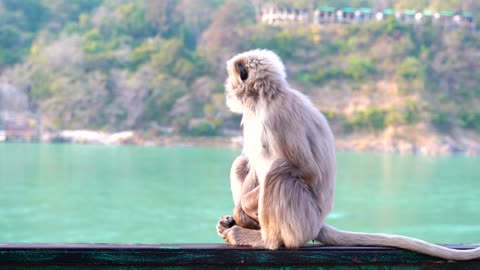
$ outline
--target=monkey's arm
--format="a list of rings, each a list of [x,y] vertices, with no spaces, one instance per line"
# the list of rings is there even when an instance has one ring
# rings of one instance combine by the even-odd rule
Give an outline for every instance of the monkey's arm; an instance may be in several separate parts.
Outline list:
[[[254,188],[250,190],[251,186],[250,187],[246,180],[245,184],[248,184],[244,187],[248,190],[242,190],[247,193],[244,193],[241,197],[239,201],[235,207],[233,213],[233,218],[236,224],[241,227],[253,229],[258,229],[260,228],[258,220],[258,207],[259,191],[260,189],[258,185]]]
[[[246,194],[243,195],[240,202],[243,210],[247,215],[258,222],[258,202],[259,198],[260,186],[256,186],[255,188]]]
[[[232,165],[231,174],[231,186],[233,198],[234,198],[235,206],[233,213],[233,218],[236,224],[242,227],[254,229],[259,229],[257,213],[258,197],[258,183],[256,175],[254,171],[250,169],[248,158],[246,158],[243,154],[235,159]]]
[[[237,225],[245,228],[256,229],[260,229],[258,218],[258,203],[260,187],[258,186],[242,196],[240,202],[235,206],[233,217]]]

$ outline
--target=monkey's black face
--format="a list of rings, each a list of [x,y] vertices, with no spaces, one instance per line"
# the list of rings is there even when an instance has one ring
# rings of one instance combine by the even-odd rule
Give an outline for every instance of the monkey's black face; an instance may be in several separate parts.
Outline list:
[[[237,71],[240,76],[240,79],[243,81],[247,80],[249,74],[247,69],[241,61],[240,61],[236,63],[236,65]]]
[[[248,61],[244,58],[237,58],[227,62],[227,66],[228,76],[226,83],[226,99],[227,105],[232,112],[243,113],[243,98],[247,90],[248,86],[248,82],[251,78],[251,69],[250,71],[246,64]]]

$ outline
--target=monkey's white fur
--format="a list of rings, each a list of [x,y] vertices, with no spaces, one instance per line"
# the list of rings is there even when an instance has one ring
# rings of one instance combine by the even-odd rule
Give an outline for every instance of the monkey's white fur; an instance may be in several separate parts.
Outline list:
[[[311,240],[316,240],[327,245],[373,245],[397,247],[452,260],[466,260],[480,257],[480,248],[468,250],[453,250],[419,240],[402,236],[348,232],[324,224],[325,219],[333,207],[336,170],[336,162],[334,137],[325,118],[313,105],[308,98],[288,85],[284,65],[276,54],[267,50],[252,50],[235,56],[227,62],[228,77],[225,85],[227,106],[234,112],[243,114],[242,122],[244,134],[244,144],[243,153],[233,163],[231,173],[231,185],[235,206],[233,218],[229,216],[222,217],[217,225],[218,233],[228,242],[235,245],[245,245],[275,249],[280,247],[297,248]]]

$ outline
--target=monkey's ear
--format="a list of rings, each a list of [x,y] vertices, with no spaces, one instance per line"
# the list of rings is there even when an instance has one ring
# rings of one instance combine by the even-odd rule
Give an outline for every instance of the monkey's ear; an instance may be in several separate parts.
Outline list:
[[[241,61],[240,61],[236,63],[237,70],[239,74],[242,81],[245,81],[248,77],[248,71],[247,69]]]

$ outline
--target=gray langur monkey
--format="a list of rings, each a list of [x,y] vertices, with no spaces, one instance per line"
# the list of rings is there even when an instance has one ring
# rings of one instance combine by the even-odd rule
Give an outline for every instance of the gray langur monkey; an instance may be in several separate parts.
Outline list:
[[[297,248],[312,240],[316,240],[325,245],[371,245],[397,247],[451,260],[467,260],[480,257],[480,248],[465,250],[450,249],[408,237],[384,234],[362,233],[343,231],[325,224],[325,219],[333,207],[336,172],[336,158],[334,137],[326,119],[314,106],[306,96],[290,87],[287,82],[285,68],[279,57],[270,50],[252,50],[235,56],[227,62],[228,77],[226,81],[226,104],[232,112],[243,114],[242,119],[244,139],[243,153],[233,163],[231,173],[231,185],[235,207],[232,216],[222,216],[217,225],[217,232],[230,244],[276,249],[280,247]]]

